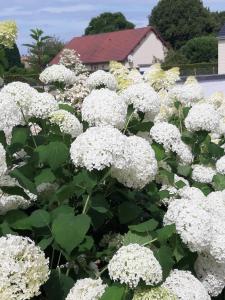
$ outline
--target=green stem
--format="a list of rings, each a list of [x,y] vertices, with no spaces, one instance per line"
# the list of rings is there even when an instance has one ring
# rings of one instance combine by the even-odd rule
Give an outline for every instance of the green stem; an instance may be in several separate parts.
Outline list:
[[[155,239],[154,239],[143,244],[141,245],[144,246],[145,246],[154,242],[158,240],[156,237]]]
[[[88,195],[86,200],[85,203],[82,213],[82,214],[86,214],[88,204],[89,204],[90,199],[90,195]]]
[[[98,277],[100,277],[102,273],[103,274],[108,268],[108,265],[106,266],[98,273]]]

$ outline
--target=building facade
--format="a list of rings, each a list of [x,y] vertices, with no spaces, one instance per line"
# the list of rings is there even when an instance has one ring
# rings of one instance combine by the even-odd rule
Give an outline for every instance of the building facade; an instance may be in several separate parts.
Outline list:
[[[135,68],[144,69],[149,67],[154,63],[158,61],[160,62],[164,60],[168,50],[167,45],[158,32],[153,27],[149,26],[143,28],[131,29],[113,32],[77,37],[73,38],[70,42],[65,45],[65,48],[73,49],[79,53],[81,60],[91,72],[99,69],[108,70],[109,68],[109,62],[113,60],[118,61],[122,63],[129,68]],[[59,63],[60,53],[52,60],[51,64],[55,64]]]
[[[225,23],[224,25],[220,31],[218,37],[218,73],[221,74],[225,74]]]

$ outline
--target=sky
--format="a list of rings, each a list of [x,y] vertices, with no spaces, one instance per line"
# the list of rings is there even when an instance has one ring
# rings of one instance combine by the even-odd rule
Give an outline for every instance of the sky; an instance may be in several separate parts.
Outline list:
[[[152,8],[157,4],[158,0],[82,0],[0,0],[1,7],[0,14],[0,20],[16,20],[19,29],[19,33],[17,43],[20,49],[21,54],[26,54],[26,48],[22,44],[30,42],[29,32],[31,28],[41,28],[47,34],[45,35],[56,36],[65,42],[69,41],[72,37],[82,35],[91,18],[96,16],[105,11],[115,12],[119,11],[123,13],[129,21],[133,22],[138,27],[142,27],[148,25],[148,16],[150,13]],[[213,11],[218,11],[225,10],[225,0],[203,0],[205,6],[209,7]]]

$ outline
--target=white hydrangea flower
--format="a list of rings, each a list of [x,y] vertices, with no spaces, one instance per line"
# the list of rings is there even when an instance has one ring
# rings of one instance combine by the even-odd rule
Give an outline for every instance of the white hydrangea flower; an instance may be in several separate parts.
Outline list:
[[[122,246],[116,253],[110,261],[108,267],[109,275],[112,280],[118,281],[122,284],[127,284],[131,288],[135,288],[139,283],[142,279],[146,285],[155,285],[159,283],[162,279],[162,269],[159,263],[154,256],[153,252],[148,248],[141,246],[137,244],[130,244],[127,246]]]
[[[31,99],[29,108],[27,111],[27,115],[30,117],[34,117],[41,118],[43,119],[48,118],[49,114],[58,109],[58,104],[54,97],[50,94],[45,92],[43,93],[38,93],[34,95]]]
[[[164,287],[158,286],[156,287],[147,287],[139,288],[134,291],[134,297],[131,299],[134,300],[178,300],[178,298],[168,289]]]
[[[108,285],[103,284],[102,280],[100,278],[95,280],[90,278],[84,278],[86,279],[81,279],[76,282],[74,286],[70,291],[67,297],[66,296],[66,300],[99,300],[102,296],[104,293],[107,286]]]
[[[202,201],[202,202],[205,201],[205,196],[201,190],[195,187],[192,187],[186,186],[184,187],[178,191],[178,193],[181,198],[186,198],[184,199],[191,200],[198,199]]]
[[[126,137],[117,129],[112,127],[91,127],[85,132],[78,136],[76,140],[72,143],[70,151],[72,161],[76,167],[84,167],[90,170],[96,169],[101,170],[112,165],[121,168],[125,164],[122,154],[124,149],[124,145]]]
[[[143,83],[143,78],[139,71],[137,69],[133,69],[128,73],[127,78],[128,80],[132,82],[132,84],[133,84]]]
[[[29,127],[32,134],[34,136],[38,135],[42,130],[42,129],[38,124],[29,122]]]
[[[116,90],[117,88],[117,83],[116,79],[114,75],[108,72],[106,72],[102,70],[98,70],[98,71],[92,73],[87,80],[87,84],[90,90],[102,88],[107,88],[111,90]]]
[[[190,250],[194,252],[197,251],[199,252],[207,250],[209,247],[212,236],[211,216],[204,208],[204,206],[201,200],[196,198],[190,200],[184,198],[180,199],[177,199],[171,202],[166,213],[164,217],[164,225],[176,224],[176,230],[181,237],[182,241],[187,244]]]
[[[46,84],[59,82],[64,84],[67,85],[72,85],[75,81],[76,78],[75,73],[63,65],[61,64],[59,65],[55,64],[53,65],[48,67],[43,71],[42,72],[39,77],[40,81]]]
[[[177,195],[179,195],[181,190],[185,188],[185,187],[189,188],[189,183],[186,179],[175,174],[174,177],[174,182],[175,186],[167,185],[168,184],[163,184],[160,190],[161,191],[168,191],[169,193],[169,197],[163,198],[161,201],[163,204],[167,206],[171,202],[177,199]],[[180,189],[179,189],[176,187],[175,187],[178,182],[184,182],[182,183],[186,186]]]
[[[225,155],[223,156],[218,160],[217,159],[216,165],[216,169],[218,173],[225,175]]]
[[[158,122],[154,124],[150,131],[150,135],[154,141],[158,143],[163,145],[163,147],[167,150],[171,150],[174,145],[181,142],[181,135],[179,130],[175,125],[167,123],[168,122]]]
[[[211,167],[206,166],[197,164],[192,166],[193,171],[192,172],[192,179],[196,181],[196,182],[205,183],[211,183],[213,179],[214,175],[216,175],[216,171]]]
[[[0,119],[0,130],[4,131],[5,134],[8,139],[11,137],[11,133],[13,128],[18,125],[23,125],[24,123],[24,119],[22,114],[13,98],[10,94],[0,92],[0,112],[1,110]]]
[[[154,90],[154,89],[147,84],[145,83],[141,83],[139,84],[135,84],[130,86],[125,90],[121,93],[121,96],[127,104],[128,105],[133,104],[133,107],[138,111],[145,112],[149,112],[154,117],[156,116],[160,109],[160,99],[158,95]]]
[[[94,90],[85,98],[83,102],[81,111],[83,120],[88,122],[92,126],[100,126],[111,125],[120,129],[123,128],[126,120],[127,110],[127,106],[123,100],[115,92],[108,89],[102,89],[98,90]]]
[[[204,96],[202,87],[198,83],[196,84],[192,84],[194,83],[190,84],[178,85],[172,88],[169,92],[169,97],[175,101],[178,101],[183,105],[188,107],[193,105],[195,103],[200,101]]]
[[[0,270],[1,274],[0,289],[0,298],[3,300],[23,300],[30,299],[40,294],[39,287],[46,282],[49,276],[49,269],[48,265],[49,261],[39,247],[35,245],[33,241],[26,237],[8,235],[0,238]]]
[[[6,157],[6,152],[2,144],[0,142],[0,176],[4,175],[5,174],[7,170]]]
[[[54,112],[50,114],[50,122],[54,124],[57,124],[60,128],[60,129],[63,133],[71,135],[74,138],[81,134],[83,131],[83,126],[77,118],[76,116],[66,110],[60,109],[61,110],[54,111]]]
[[[4,215],[5,214],[9,211],[14,210],[19,208],[21,209],[25,209],[31,206],[37,200],[37,196],[33,194],[27,190],[24,190],[24,193],[27,195],[28,199],[20,195],[11,195],[4,192],[0,189],[0,215]],[[20,186],[16,179],[13,178],[8,175],[5,175],[0,178],[0,186],[3,187],[16,187],[16,186],[20,187]]]
[[[125,166],[123,168],[119,168],[113,167],[111,173],[112,177],[116,178],[119,182],[126,186],[131,188],[140,189],[153,180],[156,174],[158,169],[154,151],[146,140],[140,137],[136,136],[131,136],[126,138],[125,146],[124,148],[123,155],[126,162]]]
[[[176,153],[177,154],[179,159],[181,163],[187,165],[192,163],[194,159],[194,157],[191,150],[189,146],[184,143],[185,142],[179,141],[181,142],[174,143],[172,146],[172,151]]]
[[[1,93],[6,93],[10,95],[11,95],[11,101],[15,102],[22,111],[25,116],[28,115],[28,111],[30,108],[32,101],[33,97],[34,97],[38,94],[37,90],[36,90],[28,84],[27,83],[19,82],[13,82],[4,86],[2,90],[1,89]]]
[[[211,299],[202,283],[189,272],[190,271],[173,270],[167,278],[165,282],[163,283],[163,287],[167,288],[173,292],[178,298],[180,300],[209,300]]]
[[[214,105],[214,106],[217,110],[220,106],[225,104],[225,96],[223,92],[216,92],[214,93],[207,98],[206,101],[211,104]]]
[[[204,253],[200,254],[199,254],[194,266],[198,278],[202,283],[205,287],[209,294],[214,297],[218,296],[222,291],[225,286],[225,264],[221,264],[217,262],[216,262],[214,258],[208,254]]]
[[[81,62],[80,58],[80,54],[78,53],[73,49],[64,48],[60,55],[59,65],[60,64],[61,64],[73,71],[76,75],[81,75],[79,74],[87,73],[87,67]]]
[[[188,113],[187,117],[185,119],[185,125],[188,130],[193,131],[198,131],[203,130],[211,132],[216,131],[219,126],[220,117],[213,105],[205,103],[201,103],[193,106]]]

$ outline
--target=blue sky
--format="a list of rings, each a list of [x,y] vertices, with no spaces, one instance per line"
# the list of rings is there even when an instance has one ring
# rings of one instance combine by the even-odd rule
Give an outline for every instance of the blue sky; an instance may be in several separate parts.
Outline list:
[[[147,25],[147,17],[150,13],[152,8],[157,4],[158,0],[94,0],[88,0],[84,1],[80,0],[1,0],[0,20],[8,19],[12,19],[17,22],[19,29],[18,44],[23,55],[26,51],[26,48],[21,45],[24,43],[30,42],[29,35],[29,29],[37,27],[43,29],[47,35],[55,35],[65,42],[71,39],[72,37],[82,35],[89,22],[92,17],[96,16],[102,12],[109,11],[114,12],[119,11],[123,12],[127,19],[133,22],[138,27]],[[204,4],[212,10],[225,10],[225,0],[203,0]]]

